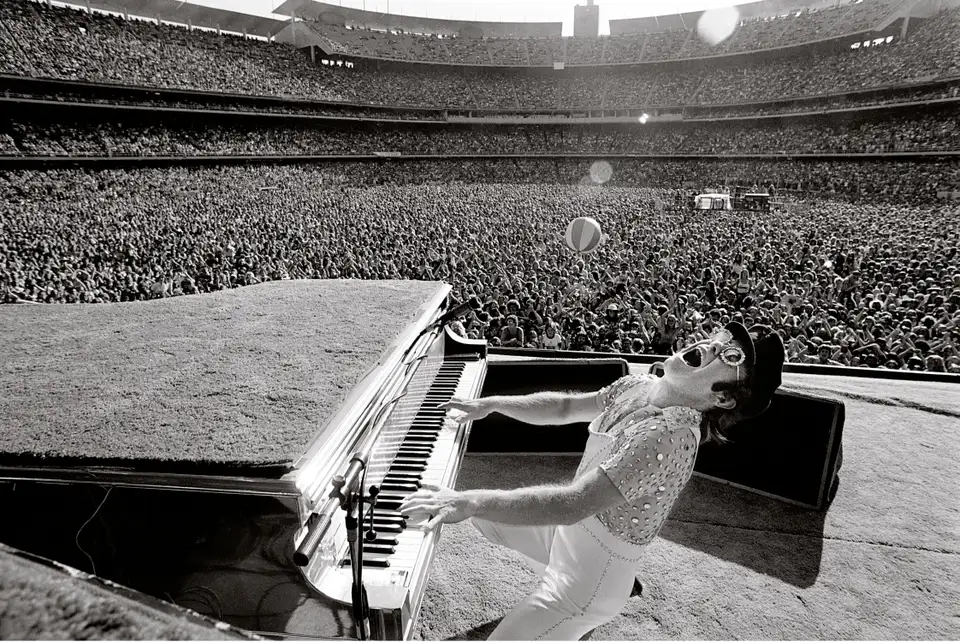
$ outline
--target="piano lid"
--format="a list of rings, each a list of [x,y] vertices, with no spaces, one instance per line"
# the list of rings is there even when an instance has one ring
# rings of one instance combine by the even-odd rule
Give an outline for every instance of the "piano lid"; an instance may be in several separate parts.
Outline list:
[[[0,478],[61,480],[107,484],[297,494],[290,475],[298,460],[323,439],[327,430],[369,400],[386,368],[440,312],[451,288],[443,283],[413,281],[307,280],[275,282],[209,294],[121,304],[0,306],[0,329],[6,339],[0,348],[0,440]]]

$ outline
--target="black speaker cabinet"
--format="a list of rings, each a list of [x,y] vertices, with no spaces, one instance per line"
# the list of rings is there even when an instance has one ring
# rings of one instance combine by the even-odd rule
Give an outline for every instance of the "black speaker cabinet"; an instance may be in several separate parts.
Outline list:
[[[841,402],[790,392],[778,391],[766,413],[734,427],[730,443],[721,446],[706,444],[701,447],[695,467],[696,474],[773,498],[814,509],[825,510],[836,492],[842,457],[841,439],[844,420],[844,406]],[[490,363],[481,396],[526,394],[543,391],[596,391],[630,372],[627,362],[614,358],[498,362]],[[468,447],[469,453],[582,453],[587,439],[587,423],[560,426],[532,426],[495,414],[473,424]]]
[[[766,412],[735,427],[730,434],[731,442],[725,445],[707,444],[700,447],[694,472],[702,476],[788,502],[819,510],[825,510],[835,495],[839,481],[837,474],[842,463],[842,432],[845,416],[845,407],[841,402],[790,392],[778,391]]]

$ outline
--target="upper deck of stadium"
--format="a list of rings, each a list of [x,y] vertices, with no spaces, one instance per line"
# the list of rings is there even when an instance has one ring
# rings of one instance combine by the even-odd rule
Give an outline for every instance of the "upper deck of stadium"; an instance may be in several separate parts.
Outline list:
[[[957,0],[770,0],[735,6],[737,22],[731,35],[715,46],[698,37],[697,26],[703,11],[610,21],[610,36],[582,37],[561,37],[562,22],[482,22],[428,18],[362,10],[311,0],[287,0],[274,10],[275,18],[265,18],[169,0],[70,0],[74,5],[260,37],[303,47],[313,46],[328,56],[459,66],[564,68],[582,66],[629,65],[721,57],[784,49],[840,39],[855,40],[862,35],[887,29],[900,18],[925,18],[940,9],[960,4]]]

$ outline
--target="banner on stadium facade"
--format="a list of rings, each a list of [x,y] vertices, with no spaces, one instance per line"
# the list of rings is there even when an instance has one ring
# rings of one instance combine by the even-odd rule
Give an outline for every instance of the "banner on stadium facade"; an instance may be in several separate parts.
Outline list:
[[[565,62],[554,62],[553,65],[553,69],[556,70],[564,70],[565,66]]]
[[[402,156],[401,152],[395,151],[382,151],[380,152],[374,152],[374,155],[380,157],[394,158]]]

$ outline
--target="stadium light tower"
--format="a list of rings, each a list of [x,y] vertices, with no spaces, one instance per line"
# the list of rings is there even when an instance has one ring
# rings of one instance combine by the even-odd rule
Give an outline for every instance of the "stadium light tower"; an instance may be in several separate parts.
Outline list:
[[[575,5],[574,26],[573,33],[574,37],[597,37],[599,33],[599,6],[595,5],[593,0],[587,0],[587,6],[579,5]]]

